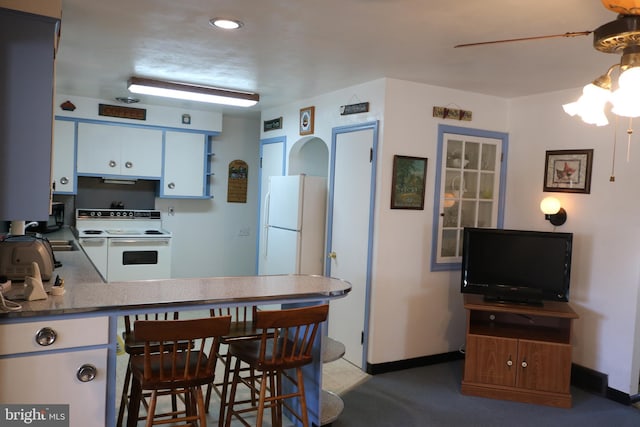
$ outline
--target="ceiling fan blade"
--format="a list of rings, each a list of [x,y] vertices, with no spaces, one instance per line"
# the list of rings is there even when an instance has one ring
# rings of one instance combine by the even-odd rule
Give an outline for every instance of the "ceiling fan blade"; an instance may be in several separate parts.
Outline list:
[[[483,45],[522,41],[564,37],[565,38],[581,36],[586,36],[594,32],[592,31],[580,31],[578,32],[568,32],[560,34],[549,35],[518,38],[499,40],[473,43],[461,44],[454,46],[454,48],[467,47]]]

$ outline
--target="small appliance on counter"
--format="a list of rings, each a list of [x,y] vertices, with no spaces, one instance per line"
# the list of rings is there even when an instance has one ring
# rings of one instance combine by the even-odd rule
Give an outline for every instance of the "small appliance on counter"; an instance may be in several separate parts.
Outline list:
[[[36,232],[41,233],[47,233],[56,231],[61,229],[64,224],[65,211],[64,207],[65,207],[64,203],[60,202],[52,202],[51,207],[51,213],[47,221],[37,221],[38,223],[31,226],[28,226],[26,231]],[[31,222],[28,221],[28,223],[35,223],[36,221]]]
[[[52,248],[48,240],[37,234],[35,235],[9,235],[0,241],[0,276],[5,276],[10,280],[23,280],[33,272],[32,262],[37,262],[42,280],[47,281],[51,279],[54,270],[57,266]]]

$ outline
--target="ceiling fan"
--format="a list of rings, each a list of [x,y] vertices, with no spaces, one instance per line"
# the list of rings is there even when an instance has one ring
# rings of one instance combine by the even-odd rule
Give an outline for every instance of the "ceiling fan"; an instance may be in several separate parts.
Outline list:
[[[601,75],[584,87],[582,96],[575,102],[563,106],[565,112],[572,116],[578,115],[586,123],[601,126],[609,123],[605,113],[605,108],[612,105],[611,112],[617,116],[633,118],[640,117],[640,52],[640,0],[601,0],[604,7],[609,10],[618,14],[616,19],[600,26],[592,31],[571,32],[559,34],[463,44],[454,47],[468,47],[491,44],[561,37],[572,37],[593,34],[593,45],[596,50],[606,53],[622,54],[620,62],[612,65],[605,74]],[[618,80],[613,82],[611,76],[614,70],[618,71]]]
[[[468,47],[513,42],[555,38],[568,38],[582,36],[586,36],[592,34],[594,38],[593,43],[595,49],[605,53],[640,53],[640,0],[601,0],[604,7],[611,11],[619,14],[616,19],[601,26],[594,30],[588,31],[566,32],[567,33],[507,39],[461,44],[454,46],[456,48]],[[638,63],[630,66],[640,65],[640,58],[637,57]]]

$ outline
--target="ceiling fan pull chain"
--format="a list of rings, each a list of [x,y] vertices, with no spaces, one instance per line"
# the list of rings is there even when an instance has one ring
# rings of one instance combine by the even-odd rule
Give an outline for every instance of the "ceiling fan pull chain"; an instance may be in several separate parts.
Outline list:
[[[632,124],[632,119],[630,116],[629,121],[629,126],[627,130],[628,137],[627,156],[627,162],[629,162],[630,158],[630,150],[631,138],[633,133]]]
[[[611,182],[615,182],[615,158],[617,142],[617,133],[618,121],[618,117],[616,114],[615,118],[614,131],[613,145],[612,166],[611,173],[609,181]]]

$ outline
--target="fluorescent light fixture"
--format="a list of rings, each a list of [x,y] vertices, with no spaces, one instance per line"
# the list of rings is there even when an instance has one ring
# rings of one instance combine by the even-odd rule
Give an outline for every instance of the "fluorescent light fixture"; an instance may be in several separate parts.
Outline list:
[[[158,96],[202,102],[220,104],[243,107],[249,107],[255,105],[259,100],[259,95],[255,93],[187,84],[163,81],[145,78],[135,77],[131,77],[128,82],[128,90],[134,93]]]

